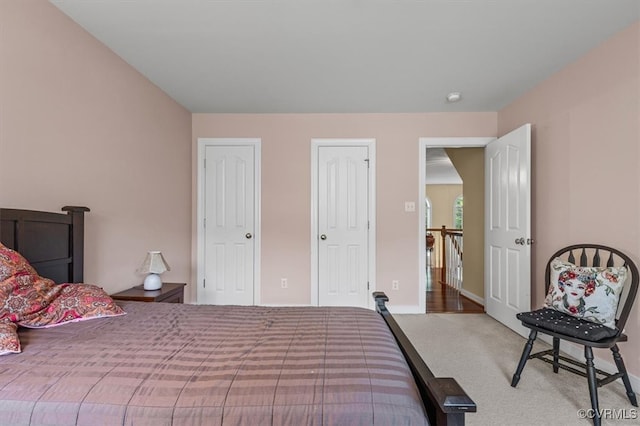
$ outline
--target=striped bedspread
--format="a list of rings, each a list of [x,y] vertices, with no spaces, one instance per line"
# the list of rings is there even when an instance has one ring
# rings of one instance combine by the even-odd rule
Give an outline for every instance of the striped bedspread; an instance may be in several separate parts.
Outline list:
[[[120,302],[127,315],[80,322],[49,329],[20,329],[23,352],[0,357],[0,423],[8,425],[276,425],[425,425],[427,421],[421,401],[407,365],[393,337],[378,313],[361,308],[212,306],[132,302]]]

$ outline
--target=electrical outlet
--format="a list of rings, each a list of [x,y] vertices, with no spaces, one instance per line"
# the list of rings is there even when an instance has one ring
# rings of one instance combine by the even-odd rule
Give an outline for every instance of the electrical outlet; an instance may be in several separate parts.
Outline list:
[[[399,281],[397,280],[392,280],[392,290],[399,290]]]
[[[281,278],[281,287],[284,288],[288,288],[288,282],[287,278]]]

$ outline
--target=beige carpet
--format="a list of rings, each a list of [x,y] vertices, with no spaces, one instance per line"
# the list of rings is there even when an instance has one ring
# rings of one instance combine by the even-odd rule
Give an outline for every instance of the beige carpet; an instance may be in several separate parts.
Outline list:
[[[440,377],[453,377],[476,403],[479,412],[466,415],[466,425],[590,425],[592,421],[578,418],[578,409],[591,409],[587,379],[563,370],[554,375],[551,365],[536,359],[529,360],[522,373],[520,382],[515,389],[509,385],[521,354],[525,339],[485,314],[406,314],[394,316],[434,374]],[[604,419],[602,424],[640,425],[640,410],[632,406],[626,396],[623,384],[619,380],[598,389],[600,408],[625,410],[626,419]],[[551,347],[538,339],[533,351]],[[620,346],[623,359],[625,355],[624,342]]]

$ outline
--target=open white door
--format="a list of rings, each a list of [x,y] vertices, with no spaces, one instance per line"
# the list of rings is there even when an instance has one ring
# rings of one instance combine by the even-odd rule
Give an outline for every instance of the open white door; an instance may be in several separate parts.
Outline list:
[[[531,125],[527,124],[488,144],[485,151],[485,240],[485,309],[487,314],[524,336],[528,335],[527,331],[516,318],[516,313],[531,310],[531,199],[530,195],[531,185],[530,159],[531,153]]]

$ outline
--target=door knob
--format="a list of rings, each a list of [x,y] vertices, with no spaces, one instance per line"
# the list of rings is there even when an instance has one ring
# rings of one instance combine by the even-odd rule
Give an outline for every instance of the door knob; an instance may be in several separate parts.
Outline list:
[[[515,239],[515,244],[518,245],[524,245],[525,243],[525,239],[522,237],[523,238]]]
[[[534,239],[530,238],[526,240],[526,244],[529,245],[535,244],[534,243]]]
[[[321,240],[326,240],[327,238],[328,237],[324,234],[321,234],[320,237]]]
[[[246,233],[245,237],[248,239],[251,239],[252,238],[252,234],[250,233]]]

